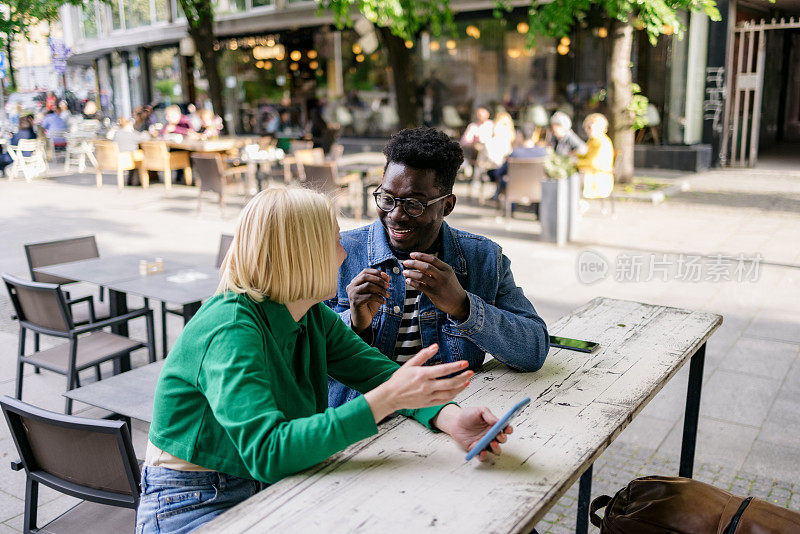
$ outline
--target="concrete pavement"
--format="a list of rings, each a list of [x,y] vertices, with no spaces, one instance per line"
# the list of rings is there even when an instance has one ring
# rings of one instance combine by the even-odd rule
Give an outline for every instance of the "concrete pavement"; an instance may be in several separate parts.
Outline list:
[[[738,492],[768,497],[774,493],[781,504],[800,510],[800,498],[793,494],[800,482],[800,293],[800,172],[714,171],[688,177],[692,188],[658,205],[618,201],[615,217],[603,215],[595,203],[584,217],[577,242],[560,247],[538,241],[539,223],[522,213],[507,225],[492,210],[477,206],[463,197],[464,187],[458,185],[459,203],[448,220],[451,225],[496,239],[510,258],[516,280],[548,323],[598,295],[722,313],[725,322],[708,343],[697,451],[698,473]],[[93,174],[25,183],[0,179],[0,271],[26,275],[23,243],[91,234],[96,234],[102,255],[124,253],[213,261],[220,233],[232,231],[235,220],[235,201],[225,217],[208,201],[199,216],[196,211],[197,190],[178,186],[168,193],[158,184],[145,191],[135,187],[117,191],[108,175],[106,187],[95,189]],[[688,367],[671,381],[621,435],[594,469],[598,476],[595,493],[620,487],[638,473],[676,474]],[[8,470],[0,479],[0,531],[20,531],[25,476]],[[0,393],[13,394],[17,326],[9,320],[10,304],[4,289],[0,293],[0,355],[8,363],[0,369]],[[64,378],[45,372],[26,376],[24,400],[56,410],[63,409]],[[553,510],[540,530],[558,532],[571,530],[574,497],[568,494]],[[45,490],[40,514],[43,521],[65,509],[73,500]],[[606,262],[607,276],[588,285],[579,278],[580,267],[590,261]],[[0,455],[8,459],[16,454],[5,425],[0,425]],[[143,457],[147,428],[140,424],[134,426],[137,451]],[[182,326],[177,317],[170,317],[169,334],[173,341]],[[356,227],[358,222],[341,218],[342,229]],[[144,336],[143,325],[133,327],[133,335]]]

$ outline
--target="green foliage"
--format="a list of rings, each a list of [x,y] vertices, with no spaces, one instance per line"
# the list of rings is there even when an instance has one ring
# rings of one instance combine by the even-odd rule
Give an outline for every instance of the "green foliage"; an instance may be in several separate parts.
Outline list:
[[[204,25],[213,24],[214,15],[214,11],[211,0],[177,0],[182,9],[186,17],[188,24],[193,28],[198,28]]]
[[[438,36],[446,29],[451,32],[455,32],[455,26],[449,0],[316,0],[320,11],[329,10],[334,16],[337,27],[342,28],[352,26],[353,22],[351,15],[352,11],[356,9],[375,25],[388,28],[395,35],[404,39],[413,39],[417,33],[425,29]]]
[[[81,6],[83,0],[14,0],[9,3],[5,3],[5,10],[0,10],[0,35],[0,42],[4,47],[8,41],[12,41],[17,36],[28,39],[31,28],[42,22],[52,22],[58,18],[60,5],[67,4]]]
[[[561,156],[555,153],[552,148],[547,148],[547,156],[544,161],[544,171],[546,176],[550,179],[556,180],[565,179],[572,175],[575,171],[575,166],[570,155]]]
[[[684,28],[677,16],[678,11],[689,11],[704,12],[713,22],[721,19],[714,0],[554,0],[548,3],[540,3],[532,0],[528,13],[529,24],[528,45],[533,46],[537,36],[562,37],[570,34],[574,25],[585,21],[590,17],[600,16],[632,24],[638,29],[645,31],[651,44],[655,45],[659,35],[666,33],[681,36]],[[510,0],[497,0],[496,12],[510,11],[512,7]]]
[[[645,96],[641,94],[641,89],[639,85],[635,83],[631,83],[632,95],[628,110],[632,112],[633,118],[632,129],[635,131],[642,129],[647,125],[647,112],[649,103],[649,99]]]

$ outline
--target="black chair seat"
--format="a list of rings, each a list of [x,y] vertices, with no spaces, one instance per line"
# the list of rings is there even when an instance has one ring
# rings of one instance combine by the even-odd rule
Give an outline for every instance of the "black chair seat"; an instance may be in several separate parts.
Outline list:
[[[114,355],[130,351],[147,346],[142,342],[114,334],[100,331],[79,337],[76,362],[76,370],[81,370],[108,360]],[[68,371],[69,353],[69,343],[62,344],[24,357],[34,363],[39,362],[49,367],[62,371],[65,375]]]
[[[118,534],[134,532],[136,521],[136,509],[123,508],[100,504],[88,501],[83,501],[67,511],[46,525],[40,528],[39,533],[60,534],[85,534],[89,533],[98,534]]]

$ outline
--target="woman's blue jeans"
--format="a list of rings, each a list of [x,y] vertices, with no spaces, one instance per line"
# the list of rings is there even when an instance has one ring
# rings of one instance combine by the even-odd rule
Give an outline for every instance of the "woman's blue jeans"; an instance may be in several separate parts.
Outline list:
[[[262,488],[259,482],[210,471],[180,471],[159,467],[143,466],[141,478],[141,497],[137,513],[136,534],[182,534],[190,532],[255,494]]]

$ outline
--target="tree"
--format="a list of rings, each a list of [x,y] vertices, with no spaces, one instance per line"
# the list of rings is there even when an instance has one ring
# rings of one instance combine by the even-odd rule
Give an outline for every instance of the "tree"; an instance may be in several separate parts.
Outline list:
[[[12,49],[14,41],[18,37],[28,39],[31,29],[42,22],[52,22],[58,19],[60,6],[64,4],[81,5],[83,0],[16,0],[10,3],[0,6],[0,45],[6,49],[10,82],[12,86],[16,85],[15,75],[13,65]]]
[[[355,9],[376,26],[380,40],[387,52],[397,101],[397,110],[401,128],[415,126],[417,122],[416,85],[410,50],[405,46],[405,42],[414,39],[424,29],[439,37],[444,30],[455,31],[452,11],[447,0],[316,0],[320,9],[327,9],[333,13],[338,28],[353,26],[352,14]]]
[[[187,20],[187,29],[195,44],[195,48],[201,59],[205,76],[209,86],[208,91],[215,113],[223,118],[224,124],[224,107],[222,95],[222,84],[219,70],[217,53],[214,49],[215,40],[213,27],[214,21],[214,14],[211,0],[178,0]]]
[[[632,105],[631,57],[634,28],[645,31],[651,44],[655,45],[660,34],[675,34],[682,37],[683,27],[677,15],[680,10],[703,12],[713,20],[718,21],[720,17],[714,0],[554,0],[546,4],[532,3],[528,12],[529,18],[528,45],[533,46],[537,36],[561,37],[568,35],[574,26],[591,16],[601,16],[610,22],[609,36],[611,41],[611,50],[608,60],[608,103],[610,114],[610,136],[619,155],[617,175],[622,182],[632,178],[634,167],[634,133],[633,129],[634,113]],[[510,10],[509,5],[501,1],[499,7]]]
[[[714,0],[554,0],[546,4],[532,0],[528,12],[529,24],[527,45],[533,47],[538,37],[566,37],[575,26],[590,17],[602,17],[610,22],[611,51],[608,59],[608,103],[610,111],[610,136],[619,154],[618,176],[622,181],[630,179],[633,174],[634,144],[631,66],[631,57],[634,27],[645,31],[651,43],[655,45],[660,34],[674,34],[680,37],[684,29],[677,15],[682,10],[703,12],[713,20],[720,20]],[[351,14],[355,9],[380,28],[389,30],[381,32],[386,43],[389,34],[405,39],[412,39],[420,30],[427,29],[437,36],[444,30],[454,31],[453,15],[447,0],[317,0],[319,7],[333,11],[338,27],[353,25]],[[403,84],[414,84],[412,76],[400,76],[395,72],[394,80],[400,114],[403,106],[409,105],[400,98]],[[496,14],[502,17],[502,11],[511,11],[511,5],[509,0],[496,0]],[[387,46],[391,64],[406,65],[410,62],[393,57],[397,47]]]

